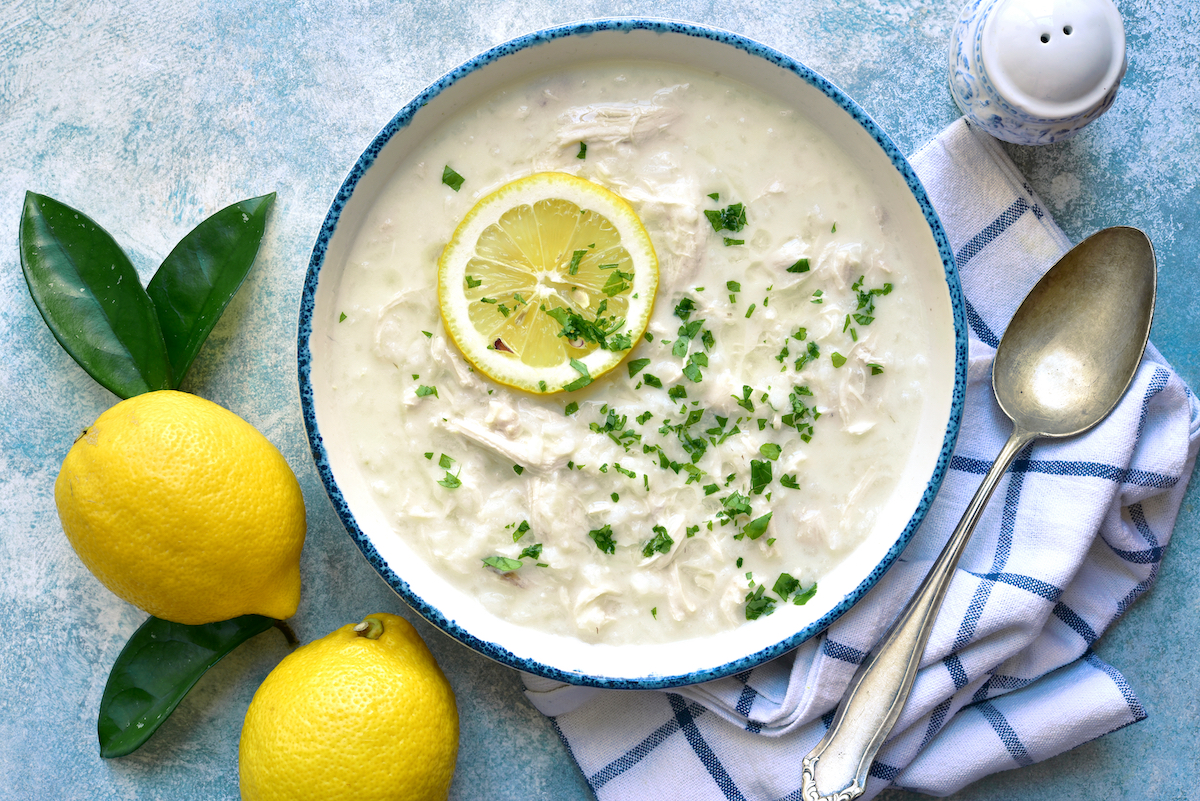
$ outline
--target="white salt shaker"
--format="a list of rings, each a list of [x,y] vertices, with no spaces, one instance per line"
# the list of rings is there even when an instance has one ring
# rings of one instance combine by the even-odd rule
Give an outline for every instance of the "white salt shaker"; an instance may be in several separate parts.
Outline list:
[[[950,89],[959,107],[970,120],[999,139],[1018,144],[1046,144],[1072,137],[1111,106],[1126,68],[1125,37],[1122,19],[1112,0],[973,0],[962,10],[952,32],[949,59]]]

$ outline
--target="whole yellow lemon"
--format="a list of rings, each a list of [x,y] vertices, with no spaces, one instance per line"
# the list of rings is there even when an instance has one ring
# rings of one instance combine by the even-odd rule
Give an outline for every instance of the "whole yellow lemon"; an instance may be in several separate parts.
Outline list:
[[[285,657],[256,691],[246,715],[239,744],[239,776],[242,801],[445,801],[456,763],[459,728],[456,704],[450,685],[415,629],[401,617],[381,613],[368,616],[362,623],[347,625]]]
[[[251,613],[282,619],[295,614],[300,596],[299,558],[307,528],[303,500],[296,477],[278,450],[249,423],[218,405],[188,393],[160,390],[126,399],[104,412],[70,448],[55,485],[55,499],[65,534],[85,565],[116,595],[159,618],[191,625],[225,620]]]

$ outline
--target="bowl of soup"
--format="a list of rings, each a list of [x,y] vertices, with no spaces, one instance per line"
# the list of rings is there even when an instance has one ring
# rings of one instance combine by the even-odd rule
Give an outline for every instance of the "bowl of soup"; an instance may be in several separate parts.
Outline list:
[[[477,56],[438,80],[397,113],[352,167],[318,234],[304,288],[299,325],[299,371],[303,413],[315,461],[330,499],[357,547],[394,591],[430,622],[473,649],[514,668],[573,683],[612,688],[660,688],[728,676],[780,655],[821,631],[865,594],[903,550],[937,493],[957,435],[965,384],[966,340],[962,296],[946,236],[915,173],[885,133],[837,87],[790,57],[733,33],[677,22],[621,19],[574,23],[521,37]],[[625,320],[610,309],[649,309],[647,320],[620,343],[621,363],[596,379],[522,389],[492,375],[463,342],[446,297],[463,299],[489,350],[516,357],[497,329],[525,316],[573,348],[586,348],[586,326],[600,323],[618,341]],[[459,227],[493,206],[513,182],[549,186],[582,179],[599,196],[620,198],[654,254],[624,268],[587,232],[552,241],[525,222],[539,204],[524,200],[464,245]],[[439,264],[463,247],[475,247],[464,275],[439,288]],[[568,213],[593,221],[596,211],[578,197]],[[571,323],[547,301],[559,298],[582,317]],[[531,288],[506,277],[527,260]]]

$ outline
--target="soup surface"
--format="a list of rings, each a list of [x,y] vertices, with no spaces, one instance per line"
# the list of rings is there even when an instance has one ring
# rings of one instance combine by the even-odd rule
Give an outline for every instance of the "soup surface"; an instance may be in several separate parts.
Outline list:
[[[799,110],[719,76],[659,64],[598,63],[520,83],[450,118],[404,161],[383,191],[358,234],[339,289],[332,346],[337,422],[352,440],[360,469],[396,533],[448,579],[501,618],[549,632],[605,643],[672,641],[724,630],[794,608],[820,590],[820,578],[869,533],[913,446],[929,374],[929,341],[918,288],[887,211],[855,164]],[[478,200],[511,180],[542,171],[572,172],[629,200],[648,231],[659,259],[659,287],[648,331],[617,368],[581,390],[541,396],[505,387],[473,370],[446,333],[438,308],[437,261],[459,222]],[[447,166],[463,180],[457,190],[443,180]]]

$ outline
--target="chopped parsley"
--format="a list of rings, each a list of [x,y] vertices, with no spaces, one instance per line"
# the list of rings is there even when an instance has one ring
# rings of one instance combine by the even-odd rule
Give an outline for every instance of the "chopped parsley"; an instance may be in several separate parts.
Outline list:
[[[585,364],[571,357],[570,362],[570,366],[581,374],[579,378],[562,386],[565,391],[576,391],[585,387],[591,384],[593,380]]]
[[[461,481],[456,475],[452,474],[447,470],[445,474],[445,478],[436,483],[449,489],[455,489],[461,486]]]
[[[746,241],[742,239],[735,239],[728,237],[724,237],[723,242],[725,246],[734,246],[743,245]]]
[[[520,540],[530,529],[530,525],[527,520],[523,520],[519,525],[517,525],[513,533],[513,541],[516,542]]]
[[[674,542],[667,532],[666,528],[660,525],[656,525],[651,529],[655,534],[653,538],[646,543],[643,547],[642,552],[643,557],[648,558],[656,553],[667,554]]]
[[[707,195],[710,199],[719,202],[720,197],[719,193],[715,192]]]
[[[543,548],[543,544],[539,543],[525,547],[518,558],[522,559],[527,558],[537,559],[540,558]]]
[[[772,472],[773,474],[772,466],[770,461],[751,460],[751,494],[761,494],[764,490],[773,480]]]
[[[779,481],[780,485],[786,488],[799,490],[800,488],[795,474],[785,474],[780,477]]]
[[[884,369],[882,365],[875,363],[868,363],[868,365],[871,369],[871,375],[878,375],[883,373]]]
[[[520,465],[514,464],[513,467],[514,472],[519,475],[523,474],[525,468]]]
[[[624,273],[618,269],[614,269],[605,284],[601,287],[601,291],[610,298],[616,295],[627,291],[632,288],[633,273]]]
[[[453,190],[458,192],[465,180],[464,177],[459,174],[448,165],[445,165],[442,177],[442,183],[448,186]]]
[[[860,325],[868,325],[874,320],[875,308],[875,298],[890,294],[894,286],[889,282],[880,287],[872,289],[863,289],[865,276],[861,276],[851,287],[856,293],[857,299],[857,308],[853,316],[854,320]]]
[[[594,422],[589,424],[590,430],[596,433],[605,434],[616,443],[623,446],[628,452],[633,442],[641,440],[641,435],[630,428],[626,428],[627,420],[627,415],[618,415],[615,410],[609,408],[604,424]]]
[[[605,524],[602,528],[589,531],[588,534],[602,552],[611,555],[615,553],[615,542],[612,535],[612,530],[610,524]]]
[[[742,230],[747,223],[746,211],[742,203],[732,204],[721,210],[706,210],[704,214],[716,232],[727,230],[737,233]]]
[[[735,492],[723,499],[722,500],[722,510],[718,513],[718,517],[724,518],[724,522],[732,522],[737,516],[742,515],[750,516],[751,508],[748,498],[739,492]]]
[[[808,258],[802,258],[786,269],[788,273],[802,273],[810,271],[810,263]]]
[[[649,374],[645,374],[643,377],[643,381],[646,385],[657,388],[662,388],[662,383],[660,379],[653,375]]]
[[[846,357],[838,352],[833,352],[831,355],[831,362],[835,368],[839,368],[845,364],[847,360]]]
[[[684,296],[674,308],[674,315],[678,317],[685,322],[687,322],[691,314],[696,308],[694,301],[690,298]]]
[[[564,407],[564,415],[568,416],[574,414],[578,411],[579,407],[578,402],[572,401]]]
[[[820,351],[819,347],[815,341],[809,341],[806,351],[795,361],[794,366],[797,371],[802,370],[806,364],[817,359],[820,355]]]
[[[629,377],[632,378],[639,372],[649,365],[651,361],[649,358],[642,358],[629,361],[627,365],[628,369]]]
[[[789,396],[789,400],[792,411],[781,418],[783,425],[795,428],[804,442],[810,442],[814,432],[812,422],[820,417],[820,412],[806,403],[804,398],[813,396],[811,390],[806,386],[798,386],[793,389]]]
[[[587,254],[587,249],[582,250],[575,250],[572,255],[568,270],[568,275],[576,275],[582,258]]]
[[[492,556],[482,559],[485,566],[491,567],[501,572],[506,573],[516,571],[523,565],[519,560],[501,556]]]
[[[344,322],[345,319],[347,319],[347,315],[343,312],[341,312],[339,318],[339,323]]]
[[[438,393],[435,386],[419,385],[416,391],[416,397],[426,397],[431,395],[438,398]]]
[[[776,600],[772,597],[764,595],[764,585],[759,584],[757,588],[748,593],[745,598],[746,603],[745,614],[748,621],[757,619],[762,616],[770,616],[775,610]]]
[[[774,584],[772,589],[780,598],[783,602],[787,602],[789,596],[797,591],[801,585],[800,581],[794,578],[789,573],[783,572],[778,578]]]
[[[803,605],[815,595],[817,591],[817,584],[815,581],[812,586],[795,596],[792,602],[796,605]]]
[[[779,459],[782,451],[781,447],[774,443],[765,443],[759,447],[759,451],[762,455],[771,460],[775,461]]]
[[[625,320],[603,316],[607,301],[603,301],[597,311],[595,320],[589,320],[571,309],[562,307],[554,308],[541,307],[544,312],[561,325],[559,336],[574,341],[578,340],[596,343],[601,349],[610,351],[627,350],[633,345],[629,333],[621,334],[616,333],[624,326]]]
[[[769,512],[768,513],[753,520],[743,528],[742,533],[752,540],[756,540],[766,532],[768,525],[773,513]]]
[[[587,146],[586,142],[581,141],[579,144],[579,148],[578,152],[576,156],[577,159],[586,159],[587,151]]]
[[[447,455],[443,453],[439,459],[439,467],[448,470],[452,466],[455,460]]]
[[[753,412],[754,408],[753,402],[750,397],[753,391],[751,387],[747,385],[743,385],[743,396],[739,399],[736,395],[732,396],[735,400],[737,404],[748,411]]]
[[[467,288],[475,288],[479,287],[483,283],[482,279],[478,279],[470,275],[466,275],[465,280]]]

